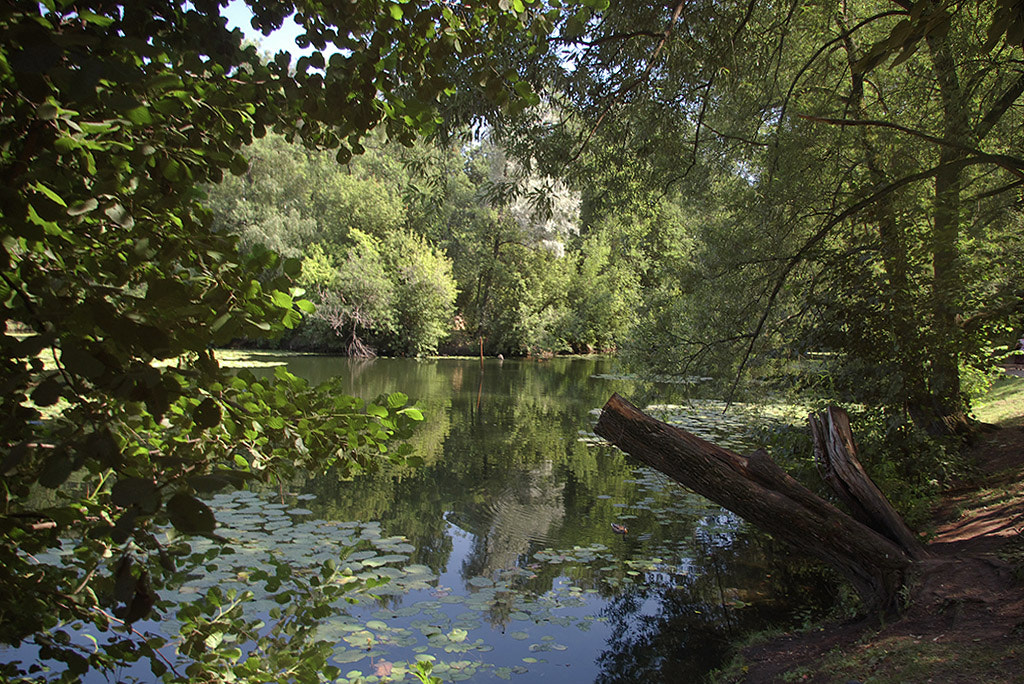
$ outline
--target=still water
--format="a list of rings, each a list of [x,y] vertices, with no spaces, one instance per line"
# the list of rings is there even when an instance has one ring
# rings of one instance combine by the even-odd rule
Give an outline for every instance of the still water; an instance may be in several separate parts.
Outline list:
[[[331,656],[349,682],[415,681],[407,669],[418,660],[431,661],[434,675],[446,681],[595,682],[696,682],[724,663],[731,642],[745,632],[804,614],[823,591],[819,576],[776,556],[776,548],[725,511],[630,459],[592,435],[598,409],[616,391],[642,406],[660,403],[663,415],[720,444],[742,451],[750,450],[751,415],[721,413],[719,403],[683,401],[679,384],[643,387],[617,375],[611,358],[561,358],[547,361],[352,359],[259,355],[266,365],[282,363],[314,383],[341,376],[351,394],[368,398],[400,390],[417,402],[426,418],[410,441],[423,467],[395,467],[346,482],[331,474],[294,480],[272,490],[222,493],[209,499],[232,552],[207,563],[182,586],[161,595],[180,605],[211,589],[253,589],[258,594],[245,610],[250,617],[264,619],[274,606],[247,577],[250,569],[283,561],[301,573],[341,554],[356,579],[388,581],[318,629],[318,637],[336,645]],[[177,635],[171,606],[162,620],[138,628]],[[33,649],[0,653],[0,658],[34,660]],[[189,540],[193,552],[205,553],[211,541]],[[145,669],[125,673],[147,682]]]
[[[349,559],[358,575],[387,577],[390,582],[321,630],[322,636],[337,641],[334,660],[354,680],[390,672],[393,680],[415,658],[432,660],[435,674],[447,681],[671,682],[697,681],[722,664],[731,639],[793,611],[782,596],[806,596],[812,586],[774,559],[772,548],[728,513],[600,442],[591,432],[598,409],[613,392],[671,401],[675,386],[644,389],[615,374],[613,358],[564,358],[541,362],[523,360],[385,359],[366,361],[317,357],[287,357],[288,369],[316,383],[334,375],[347,378],[350,393],[368,398],[399,389],[418,402],[427,418],[411,441],[425,465],[420,469],[397,468],[345,482],[329,475],[295,482],[272,496],[242,492],[214,498],[223,534],[234,541],[242,561],[260,562],[260,553],[316,563],[346,545],[358,549]],[[710,438],[742,450],[751,422],[704,411],[700,424],[717,430]],[[210,585],[230,583],[234,570],[227,566],[184,588],[181,598]],[[628,529],[624,536],[612,524]]]

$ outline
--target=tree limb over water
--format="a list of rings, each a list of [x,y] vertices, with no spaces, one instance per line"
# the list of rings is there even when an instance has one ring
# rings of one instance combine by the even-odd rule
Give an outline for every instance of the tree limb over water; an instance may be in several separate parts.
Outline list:
[[[594,431],[638,460],[726,508],[753,524],[836,569],[850,582],[862,600],[866,614],[891,614],[900,610],[900,595],[914,562],[925,558],[925,551],[857,463],[848,426],[842,410],[830,409],[833,419],[818,422],[823,441],[816,436],[816,454],[843,473],[846,497],[862,504],[866,525],[810,491],[781,469],[762,449],[746,457],[715,445],[681,429],[651,418],[615,393],[604,406]],[[890,524],[876,524],[883,517]]]

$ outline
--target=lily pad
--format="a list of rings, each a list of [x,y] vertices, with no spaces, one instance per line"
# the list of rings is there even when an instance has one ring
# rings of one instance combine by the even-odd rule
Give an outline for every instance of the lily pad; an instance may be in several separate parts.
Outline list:
[[[332,661],[342,664],[347,664],[357,662],[365,658],[368,654],[366,650],[352,649],[336,650],[331,657]]]

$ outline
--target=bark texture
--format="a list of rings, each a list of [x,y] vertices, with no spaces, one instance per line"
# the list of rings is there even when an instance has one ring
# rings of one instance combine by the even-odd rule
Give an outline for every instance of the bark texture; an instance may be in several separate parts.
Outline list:
[[[856,456],[856,447],[846,412],[835,407],[830,407],[820,414],[810,414],[809,419],[814,445],[814,456],[819,472],[824,480],[855,518],[899,545],[912,560],[922,560],[928,555],[915,535],[866,473]]]
[[[892,614],[900,609],[900,592],[915,558],[895,542],[845,513],[807,489],[779,467],[762,450],[743,456],[701,439],[692,434],[648,416],[616,394],[611,397],[603,408],[595,432],[632,456],[722,506],[769,533],[833,567],[851,582],[869,614]]]

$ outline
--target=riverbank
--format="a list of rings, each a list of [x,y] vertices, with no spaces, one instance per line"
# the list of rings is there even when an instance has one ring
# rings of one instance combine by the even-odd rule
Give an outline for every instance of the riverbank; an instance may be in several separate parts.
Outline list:
[[[912,589],[910,608],[898,621],[881,625],[862,622],[817,626],[801,633],[787,633],[744,647],[729,670],[716,680],[722,682],[858,682],[869,683],[938,682],[1021,682],[1024,675],[1024,461],[1024,380],[1009,376],[997,384],[975,412],[980,420],[998,425],[1000,429],[980,435],[968,451],[974,469],[970,477],[950,487],[934,511],[929,548],[934,558],[924,563]]]

